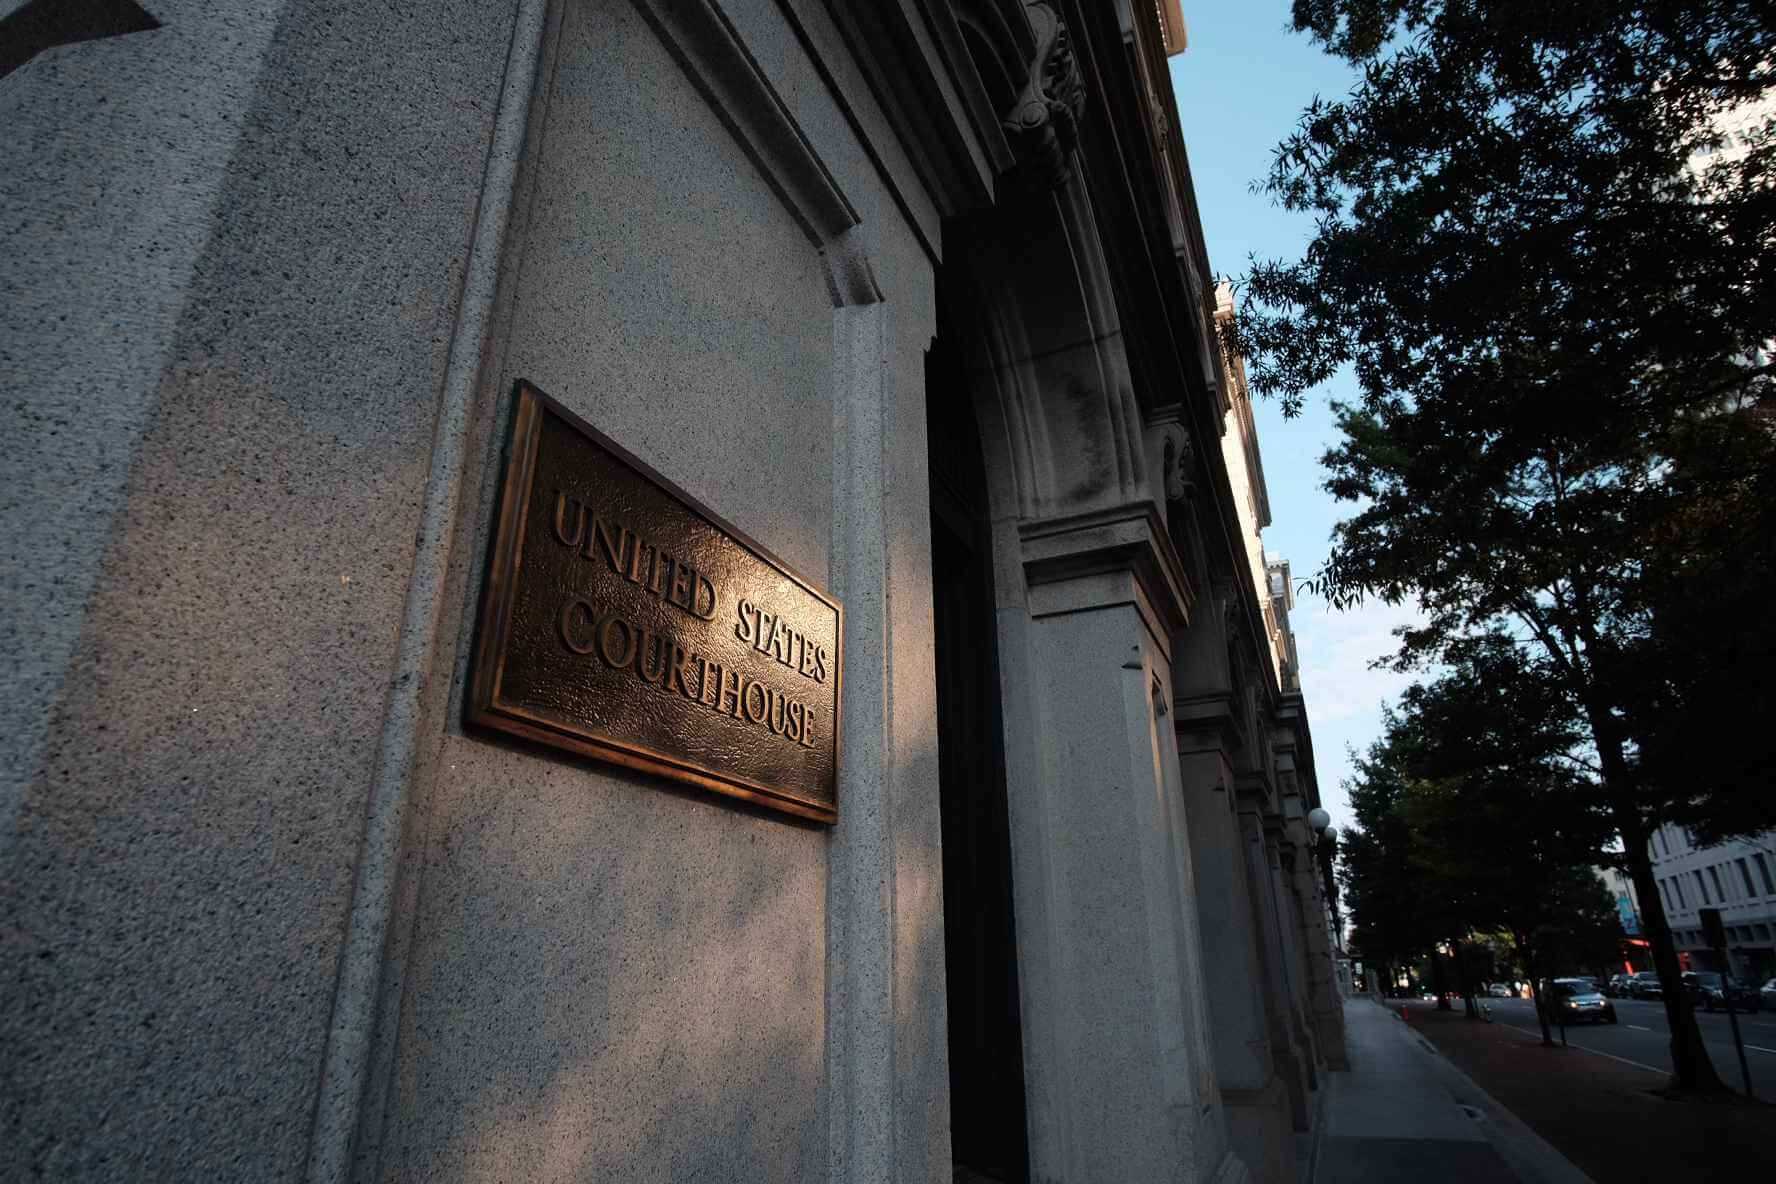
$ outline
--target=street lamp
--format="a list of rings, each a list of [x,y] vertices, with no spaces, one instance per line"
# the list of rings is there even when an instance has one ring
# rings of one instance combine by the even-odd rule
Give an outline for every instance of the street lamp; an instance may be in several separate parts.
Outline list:
[[[1314,845],[1313,858],[1318,867],[1322,882],[1321,886],[1333,933],[1334,946],[1341,951],[1343,947],[1342,919],[1337,908],[1331,855],[1332,845],[1337,837],[1337,830],[1331,826],[1331,816],[1323,807],[1315,807],[1306,815],[1306,821],[1318,840]]]

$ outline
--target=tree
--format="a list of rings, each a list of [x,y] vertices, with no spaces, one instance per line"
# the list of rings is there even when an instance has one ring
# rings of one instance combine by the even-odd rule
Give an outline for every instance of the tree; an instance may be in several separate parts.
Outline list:
[[[1734,418],[1756,418],[1761,411],[1745,406],[1699,420],[1677,447],[1667,481],[1676,489],[1698,489],[1653,554],[1635,591],[1635,608],[1647,622],[1645,634],[1624,656],[1645,676],[1621,680],[1640,695],[1627,704],[1629,732],[1637,739],[1639,774],[1661,786],[1669,800],[1666,820],[1688,827],[1702,845],[1776,829],[1776,752],[1767,741],[1770,721],[1776,718],[1776,680],[1769,667],[1776,650],[1776,615],[1768,610],[1776,575],[1776,465],[1748,445],[1759,433],[1736,427]],[[1716,478],[1723,470],[1740,476],[1737,480]]]
[[[1603,861],[1612,830],[1606,812],[1599,807],[1591,775],[1574,765],[1572,753],[1581,740],[1575,706],[1529,651],[1497,632],[1450,644],[1448,668],[1437,679],[1408,687],[1389,725],[1406,787],[1395,807],[1413,836],[1412,855],[1450,924],[1444,934],[1457,956],[1473,931],[1500,928],[1511,936],[1518,960],[1539,980],[1565,969],[1559,959],[1573,953],[1550,938],[1585,931],[1595,917],[1603,891],[1591,868]]]
[[[1537,652],[1536,670],[1572,702],[1584,729],[1597,799],[1608,808],[1639,896],[1671,1023],[1674,1087],[1720,1089],[1678,982],[1678,960],[1651,871],[1647,842],[1657,821],[1685,812],[1736,828],[1723,787],[1678,780],[1668,759],[1711,711],[1707,677],[1681,640],[1707,627],[1690,598],[1710,562],[1673,563],[1670,541],[1706,519],[1702,540],[1727,531],[1720,514],[1766,484],[1775,447],[1764,410],[1773,367],[1762,347],[1776,336],[1776,127],[1758,126],[1743,157],[1720,169],[1691,170],[1691,158],[1721,144],[1720,116],[1767,97],[1776,75],[1776,35],[1766,6],[1751,3],[1564,0],[1295,0],[1294,26],[1363,72],[1347,100],[1314,103],[1278,150],[1265,188],[1286,207],[1315,214],[1318,229],[1301,260],[1254,265],[1239,330],[1253,385],[1293,407],[1343,365],[1353,367],[1362,398],[1338,411],[1344,441],[1327,456],[1329,491],[1359,507],[1338,529],[1318,586],[1334,602],[1417,599],[1428,623],[1403,635],[1399,662],[1410,667],[1499,628]],[[1737,744],[1776,746],[1768,727]],[[1716,453],[1695,450],[1697,433],[1716,435]],[[1746,542],[1760,556],[1776,545],[1768,536]]]
[[[1355,761],[1355,774],[1344,786],[1351,803],[1355,827],[1347,827],[1340,837],[1342,852],[1342,888],[1352,916],[1352,944],[1377,971],[1387,970],[1386,982],[1393,984],[1395,967],[1410,967],[1434,945],[1440,927],[1433,911],[1433,900],[1421,862],[1412,858],[1413,836],[1399,808],[1407,789],[1391,729]]]

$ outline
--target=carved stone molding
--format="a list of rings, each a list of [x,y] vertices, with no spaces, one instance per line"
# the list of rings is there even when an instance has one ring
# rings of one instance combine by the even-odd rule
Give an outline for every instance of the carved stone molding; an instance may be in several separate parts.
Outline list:
[[[1135,605],[1159,649],[1170,658],[1174,633],[1187,627],[1195,597],[1167,534],[1151,503],[1141,502],[1099,511],[1019,523],[1024,571],[1031,612],[1035,617],[1105,607],[1126,601]]]
[[[1193,494],[1195,487],[1195,447],[1189,431],[1180,423],[1172,422],[1159,427],[1161,468],[1164,495],[1168,503],[1185,501]]]
[[[1198,492],[1199,457],[1193,433],[1184,425],[1181,407],[1174,404],[1149,413],[1146,421],[1144,447],[1149,494],[1160,507],[1196,580],[1203,581],[1206,575],[1199,539],[1191,525]]]
[[[688,81],[701,92],[755,162],[826,263],[829,293],[836,308],[873,303],[882,299],[861,229],[862,217],[799,123],[715,0],[633,0],[637,8],[681,66]]]
[[[1002,121],[1019,161],[1019,168],[1031,182],[1055,188],[1066,180],[1084,106],[1085,90],[1083,77],[1066,25],[1050,0],[1026,0],[1026,12],[1036,37],[1036,49],[1024,87]]]

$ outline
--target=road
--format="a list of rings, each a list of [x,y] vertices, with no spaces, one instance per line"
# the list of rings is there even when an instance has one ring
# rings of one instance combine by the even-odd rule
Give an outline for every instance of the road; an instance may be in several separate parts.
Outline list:
[[[1670,1072],[1669,1032],[1663,1004],[1656,1000],[1613,999],[1620,1023],[1572,1026],[1567,1029],[1567,1043],[1663,1075]],[[1776,1100],[1776,1013],[1765,1012],[1737,1016],[1756,1095],[1763,1100]],[[1723,1011],[1713,1014],[1697,1011],[1697,1020],[1713,1063],[1721,1078],[1736,1090],[1742,1088],[1740,1071],[1727,1016]],[[1493,1022],[1507,1025],[1540,1035],[1533,1004],[1530,1000],[1489,998]]]

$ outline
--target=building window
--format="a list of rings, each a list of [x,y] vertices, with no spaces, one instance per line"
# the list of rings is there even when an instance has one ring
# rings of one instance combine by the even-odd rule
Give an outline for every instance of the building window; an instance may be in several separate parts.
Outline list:
[[[1765,893],[1769,895],[1776,895],[1776,882],[1773,882],[1770,867],[1763,852],[1755,853],[1755,859],[1760,871],[1764,885]]]
[[[1746,898],[1756,897],[1757,893],[1746,860],[1738,857],[1736,864],[1741,873],[1744,885]]]
[[[1700,870],[1692,871],[1703,905],[1711,905],[1713,902],[1708,893],[1707,887]]]
[[[1686,909],[1688,906],[1683,891],[1680,879],[1675,876],[1668,880],[1677,897],[1678,905],[1679,909]]]
[[[1717,865],[1708,867],[1709,876],[1717,899],[1724,903],[1727,899],[1727,895],[1723,889]]]

